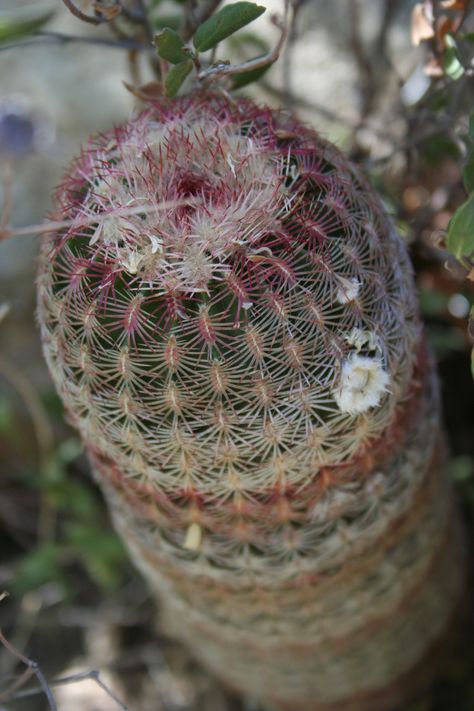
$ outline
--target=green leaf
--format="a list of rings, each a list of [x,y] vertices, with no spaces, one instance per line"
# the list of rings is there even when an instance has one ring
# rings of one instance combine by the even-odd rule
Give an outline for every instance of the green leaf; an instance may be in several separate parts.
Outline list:
[[[62,464],[68,464],[78,458],[83,451],[83,447],[82,443],[78,438],[71,436],[60,443],[57,449],[58,456]]]
[[[192,69],[193,68],[193,64],[192,60],[187,60],[172,67],[166,76],[165,83],[165,95],[171,98],[175,96],[184,81]]]
[[[73,553],[86,569],[90,577],[97,585],[106,589],[111,589],[117,586],[123,571],[126,558],[124,547],[116,534],[107,530],[103,531],[88,523],[73,523],[66,526],[65,537]]]
[[[456,258],[467,257],[471,256],[474,252],[474,193],[456,211],[449,223],[447,243],[448,250],[453,253]]]
[[[30,35],[37,31],[52,18],[54,12],[51,10],[38,13],[32,13],[28,15],[17,13],[13,14],[9,13],[4,13],[0,14],[0,42],[7,42],[18,39],[22,37]]]
[[[7,434],[12,426],[12,412],[9,401],[3,394],[0,394],[0,434]]]
[[[54,582],[63,583],[63,572],[60,563],[60,549],[53,543],[45,543],[25,554],[21,559],[15,571],[14,577],[7,587],[16,595],[22,595],[27,592],[38,588],[47,583]]]
[[[470,115],[469,121],[468,138],[471,143],[473,148],[474,148],[474,111],[472,111]]]
[[[193,39],[194,45],[198,51],[206,51],[215,47],[218,43],[238,30],[251,22],[264,13],[266,8],[251,2],[242,1],[228,5],[216,13],[198,27]]]
[[[457,38],[461,40],[464,40],[469,42],[474,43],[474,32],[470,32],[466,33],[457,33]]]
[[[428,327],[428,342],[440,359],[448,357],[454,352],[462,352],[465,347],[465,337],[461,330],[432,324]]]
[[[254,32],[250,31],[244,31],[246,32],[241,32],[235,37],[231,37],[229,41],[230,46],[235,50],[249,49],[260,52],[260,56],[270,53],[270,46],[267,42]]]
[[[469,193],[474,192],[474,112],[472,112],[470,116],[467,140],[468,152],[467,161],[463,171],[463,179],[466,190]]]
[[[160,57],[173,64],[178,64],[187,61],[189,58],[189,51],[184,50],[184,43],[180,36],[172,29],[166,26],[163,31],[156,35],[154,39],[154,43],[158,54]]]
[[[428,317],[439,316],[445,313],[448,305],[448,296],[442,291],[435,289],[429,290],[425,289],[421,289],[419,295],[419,302],[421,311],[424,317]]]
[[[259,79],[267,72],[270,67],[274,62],[268,62],[267,64],[251,71],[247,72],[242,72],[234,75],[232,81],[232,89],[234,90],[239,89]]]
[[[99,518],[101,514],[97,499],[92,488],[81,482],[76,481],[67,477],[63,482],[50,484],[46,489],[49,503],[57,509],[65,513],[70,517],[76,517],[82,520],[88,521]]]
[[[449,461],[449,472],[452,479],[459,482],[466,481],[474,477],[474,461],[472,457],[468,455],[458,455]]]
[[[444,56],[444,70],[447,75],[454,80],[458,79],[464,74],[465,70],[458,57],[456,41],[454,39],[451,35],[446,35],[446,48]]]
[[[474,304],[471,306],[470,315],[469,332],[471,336],[471,341],[473,336],[472,335],[474,332]],[[473,378],[474,378],[474,346],[471,352],[471,373]]]
[[[474,150],[471,149],[467,162],[463,170],[463,180],[465,188],[468,193],[474,192]]]

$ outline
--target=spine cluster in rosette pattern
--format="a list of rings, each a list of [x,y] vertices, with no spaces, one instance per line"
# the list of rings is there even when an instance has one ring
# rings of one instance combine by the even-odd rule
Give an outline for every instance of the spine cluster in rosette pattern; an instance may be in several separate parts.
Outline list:
[[[43,240],[38,277],[38,312],[46,360],[71,422],[79,430],[119,532],[160,598],[164,624],[229,684],[282,709],[384,709],[398,697],[447,624],[460,587],[457,539],[439,439],[436,381],[423,341],[407,252],[373,190],[355,167],[332,145],[292,118],[245,100],[232,101],[215,95],[192,95],[155,104],[122,126],[94,139],[70,168],[57,193],[54,220],[63,226]]]

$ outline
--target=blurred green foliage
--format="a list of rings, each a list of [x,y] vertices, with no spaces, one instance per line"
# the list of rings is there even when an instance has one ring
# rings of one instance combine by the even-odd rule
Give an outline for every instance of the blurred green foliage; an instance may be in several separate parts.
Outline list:
[[[52,9],[45,8],[44,4],[39,3],[36,7],[32,5],[25,8],[19,7],[12,10],[0,12],[0,42],[10,42],[33,34],[41,29],[51,20],[55,13]]]
[[[83,447],[75,436],[68,436],[49,454],[46,467],[41,472],[37,458],[32,461],[30,452],[16,451],[15,456],[19,460],[21,484],[37,498],[38,537],[29,549],[16,557],[16,561],[11,567],[11,577],[5,587],[15,597],[19,597],[46,584],[56,585],[64,598],[74,599],[76,593],[73,582],[78,573],[85,574],[91,583],[105,593],[115,589],[123,582],[126,569],[127,557],[121,541],[111,528],[100,494],[89,479],[80,475],[76,466]],[[17,451],[19,443],[16,434],[22,431],[11,399],[4,393],[0,393],[0,445],[2,436]],[[47,415],[53,420],[61,416],[63,407],[58,407],[57,397],[48,395],[44,400],[47,404]],[[47,535],[42,534],[40,520],[45,516],[49,522]],[[15,483],[18,484],[18,472],[15,472]]]

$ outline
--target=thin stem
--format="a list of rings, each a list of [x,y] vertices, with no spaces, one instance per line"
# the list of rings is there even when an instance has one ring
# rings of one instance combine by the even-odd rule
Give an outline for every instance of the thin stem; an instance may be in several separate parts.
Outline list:
[[[152,52],[154,47],[149,46],[144,43],[129,39],[122,39],[118,40],[101,37],[102,38],[93,37],[69,35],[57,32],[53,32],[39,31],[32,37],[26,40],[0,45],[0,51],[21,47],[22,48],[51,42],[55,42],[59,44],[80,43],[96,45],[107,47],[113,49],[131,49]]]
[[[142,29],[146,38],[148,45],[152,44],[155,32],[149,20],[148,12],[144,3],[143,0],[134,0],[133,9],[130,9],[122,4],[122,15],[131,23]],[[118,33],[118,27],[114,23],[113,28],[116,33]]]
[[[100,679],[99,672],[94,670],[89,673],[89,678],[95,681],[102,690],[107,694],[125,711],[130,711],[129,707],[117,697],[107,685]]]
[[[37,678],[41,688],[41,690],[45,695],[49,703],[50,711],[59,711],[53,694],[37,662],[28,658],[23,654],[10,642],[6,639],[1,630],[0,631],[0,642],[11,654],[28,667]]]
[[[227,64],[223,63],[218,65],[209,67],[198,74],[198,79],[203,80],[213,76],[224,75],[232,75],[245,72],[250,72],[268,65],[277,60],[288,35],[288,16],[289,0],[285,0],[284,7],[284,16],[282,20],[276,16],[272,16],[271,22],[280,29],[280,37],[273,50],[265,55],[237,64]]]
[[[130,711],[130,708],[101,680],[99,670],[92,670],[85,672],[81,672],[63,677],[57,678],[50,682],[51,687],[62,686],[87,680],[92,680],[111,698],[115,701],[118,706],[124,711]],[[20,691],[11,696],[10,699],[15,699],[24,698],[35,695],[41,692],[42,688],[37,687]]]
[[[46,411],[34,387],[17,366],[4,356],[0,355],[0,372],[15,389],[21,398],[30,416],[34,431],[38,449],[39,469],[41,479],[44,480],[48,474],[54,443],[53,431]],[[54,534],[55,520],[55,513],[49,502],[47,497],[42,495],[38,521],[38,537],[43,541],[52,539]]]
[[[288,34],[288,38],[282,61],[283,89],[282,93],[284,104],[288,109],[293,109],[294,97],[291,89],[292,83],[292,52],[294,44],[297,38],[297,34],[296,23],[298,14],[304,0],[291,0],[292,12]]]
[[[454,23],[454,29],[453,27],[455,33],[459,32],[466,19],[469,17],[470,11],[471,0],[467,0],[467,1],[463,8],[457,17]]]
[[[8,157],[3,161],[1,166],[3,170],[3,197],[0,216],[0,236],[5,230],[10,220],[12,204],[12,166],[11,159]]]
[[[17,690],[24,686],[34,673],[32,667],[27,667],[22,674],[9,685],[5,690],[0,693],[0,702],[7,701],[14,695]]]
[[[53,432],[45,409],[35,389],[30,382],[24,375],[20,368],[2,356],[0,354],[0,371],[4,376],[13,386],[21,397],[27,409],[32,421],[40,455],[40,459],[47,460],[53,448],[54,440]]]
[[[181,35],[184,41],[188,41],[194,34],[199,25],[209,18],[222,1],[223,0],[208,0],[202,4],[199,8],[196,8],[196,0],[187,0],[183,15],[183,20],[181,28]]]
[[[140,67],[138,59],[138,55],[136,50],[129,50],[127,54],[128,64],[130,75],[131,81],[133,85],[138,86],[142,83],[140,75]]]
[[[109,22],[121,13],[123,9],[121,5],[117,3],[117,10],[112,14],[114,15],[109,17],[97,15],[98,16],[90,16],[78,9],[73,0],[62,0],[63,3],[72,14],[79,19],[89,24],[98,25],[103,24]]]
[[[31,225],[19,228],[6,228],[3,233],[0,233],[0,241],[19,236],[24,236],[44,234],[64,229],[72,226],[83,227],[89,226],[95,224],[99,224],[111,214],[109,213],[102,215],[92,216],[87,219],[74,219],[59,221],[47,221],[42,224]],[[164,210],[184,206],[191,206],[195,203],[193,199],[187,198],[182,200],[169,201],[165,201],[157,205],[143,206],[128,208],[118,209],[114,211],[114,215],[128,216],[136,214],[145,214],[153,212],[157,210]]]
[[[302,109],[307,109],[319,114],[324,118],[332,122],[340,123],[342,125],[352,128],[356,128],[358,125],[358,121],[342,115],[340,115],[321,104],[318,104],[313,101],[309,101],[301,96],[292,96],[291,100],[293,104]],[[266,92],[272,96],[277,98],[281,101],[283,101],[283,95],[282,90],[274,86],[264,79],[259,82],[260,87]]]
[[[370,113],[373,104],[375,93],[375,79],[372,65],[365,49],[361,34],[360,7],[359,0],[354,0],[349,5],[350,27],[350,46],[358,68],[360,81],[361,107],[361,121]]]
[[[385,0],[382,18],[375,42],[374,47],[373,56],[377,58],[381,55],[389,65],[391,64],[387,53],[387,38],[395,17],[400,8],[401,0]]]
[[[185,0],[182,13],[180,25],[180,35],[187,41],[193,35],[194,31],[192,28],[195,23],[195,17],[197,2],[197,0]]]

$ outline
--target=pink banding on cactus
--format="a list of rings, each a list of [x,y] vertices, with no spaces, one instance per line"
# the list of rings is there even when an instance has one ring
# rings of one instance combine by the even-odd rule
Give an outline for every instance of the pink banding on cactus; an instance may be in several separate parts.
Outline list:
[[[200,94],[154,104],[126,124],[93,140],[71,167],[57,192],[54,219],[73,224],[43,240],[38,281],[38,312],[47,362],[72,424],[79,429],[124,541],[159,595],[170,629],[231,685],[282,708],[328,708],[339,703],[367,703],[375,694],[379,711],[384,708],[383,693],[418,664],[445,627],[459,590],[457,538],[450,534],[452,506],[440,456],[436,385],[422,339],[410,266],[405,249],[377,196],[358,171],[335,147],[292,118],[250,102]]]

